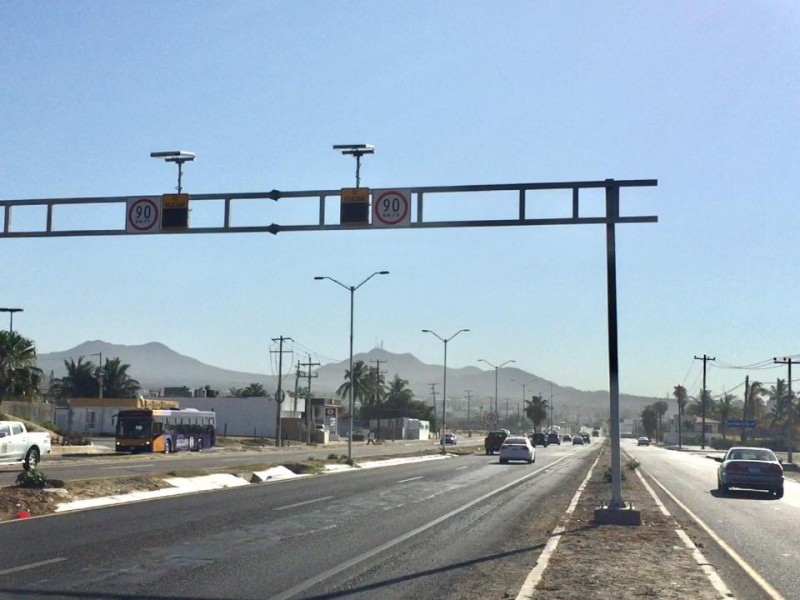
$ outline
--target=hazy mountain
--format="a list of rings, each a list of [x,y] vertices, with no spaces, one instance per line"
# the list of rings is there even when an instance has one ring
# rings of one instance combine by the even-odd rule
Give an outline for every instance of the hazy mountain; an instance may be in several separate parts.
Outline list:
[[[265,374],[241,372],[218,368],[180,354],[157,342],[140,345],[120,345],[99,341],[87,341],[72,349],[39,355],[37,362],[47,376],[61,377],[67,373],[63,361],[82,356],[98,365],[100,352],[104,359],[119,357],[122,362],[130,365],[129,374],[139,381],[144,390],[159,390],[166,386],[197,388],[207,385],[224,393],[232,387],[244,387],[251,383],[261,383],[269,391],[276,389],[275,378]],[[584,391],[560,385],[523,370],[510,366],[497,370],[498,409],[501,415],[516,413],[522,405],[522,383],[526,383],[525,392],[527,399],[539,394],[552,401],[556,419],[575,419],[579,416],[608,415],[610,394],[606,391]],[[376,348],[368,352],[354,355],[354,362],[361,360],[375,368],[378,359],[386,381],[391,381],[397,373],[408,385],[418,399],[433,402],[432,385],[435,390],[437,406],[441,406],[443,365],[427,365],[409,353],[397,354]],[[448,367],[447,378],[448,410],[467,413],[467,389],[470,397],[469,409],[473,415],[488,412],[493,408],[495,393],[495,369],[469,366],[456,369]],[[344,376],[349,367],[349,360],[325,365],[315,371],[311,381],[312,395],[319,397],[333,397],[337,388],[344,382]],[[656,402],[656,398],[622,394],[620,398],[621,416],[633,418],[647,405]],[[294,378],[290,373],[283,384],[292,390]],[[299,386],[307,386],[307,379],[302,378]],[[675,407],[671,400],[670,415]]]
[[[274,388],[274,378],[264,374],[250,373],[228,370],[208,365],[190,357],[177,353],[163,344],[156,342],[139,345],[119,345],[97,340],[85,342],[71,349],[59,352],[40,354],[38,358],[38,365],[44,372],[47,381],[51,373],[57,378],[67,375],[64,361],[81,357],[98,365],[100,361],[98,354],[102,353],[103,360],[119,357],[122,363],[130,365],[128,372],[130,376],[138,381],[144,390],[158,390],[166,386],[197,388],[208,385],[215,389],[226,392],[230,387],[244,387],[251,383],[260,383],[268,389]]]

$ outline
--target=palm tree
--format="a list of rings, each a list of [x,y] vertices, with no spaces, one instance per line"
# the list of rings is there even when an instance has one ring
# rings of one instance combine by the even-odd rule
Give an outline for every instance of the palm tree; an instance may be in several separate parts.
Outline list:
[[[128,398],[135,397],[140,390],[140,386],[138,381],[131,378],[126,372],[131,366],[127,364],[122,364],[120,359],[117,357],[113,359],[106,359],[105,364],[102,368],[103,374],[103,396],[110,398]]]
[[[262,384],[258,383],[251,383],[246,387],[237,391],[241,397],[266,397],[267,393],[265,389]]]
[[[688,401],[688,395],[686,389],[683,385],[676,385],[674,388],[673,395],[675,398],[679,409],[678,424],[679,449],[682,447],[682,430],[683,414]]]
[[[776,427],[784,433],[788,452],[787,459],[788,463],[793,463],[793,434],[800,415],[798,409],[797,401],[793,393],[790,394],[787,386],[785,380],[778,379],[775,385],[770,387],[768,394],[771,400],[775,401],[771,414],[771,423],[772,427]]]
[[[533,396],[531,401],[526,400],[525,413],[528,419],[532,421],[534,429],[538,429],[541,423],[547,418],[548,412],[548,402],[544,399],[542,395],[537,396]]]
[[[365,365],[364,361],[356,361],[353,366],[352,379],[349,369],[345,373],[345,382],[337,389],[336,393],[341,399],[349,398],[351,382],[353,386],[353,398],[354,404],[359,401],[363,402],[366,399],[370,389],[370,369]]]
[[[51,394],[60,399],[97,397],[99,394],[99,385],[97,380],[94,375],[96,367],[91,361],[83,362],[85,356],[80,356],[76,362],[73,358],[63,361],[67,371],[67,375],[59,379],[54,380],[50,389]]]
[[[33,399],[38,395],[38,388],[42,378],[42,371],[36,365],[36,351],[34,343],[15,332],[1,331],[0,336],[0,401],[17,397]]]
[[[726,439],[726,426],[728,418],[732,416],[735,408],[734,403],[736,400],[736,396],[729,393],[724,393],[717,404],[717,408],[720,421],[720,428],[723,438]]]

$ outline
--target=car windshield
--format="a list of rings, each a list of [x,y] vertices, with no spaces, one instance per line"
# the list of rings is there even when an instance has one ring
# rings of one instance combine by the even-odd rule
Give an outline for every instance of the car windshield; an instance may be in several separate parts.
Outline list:
[[[728,460],[742,460],[765,461],[777,462],[777,459],[773,452],[767,449],[732,449],[729,453]]]
[[[527,445],[527,441],[525,438],[517,437],[510,437],[505,440],[504,445]]]

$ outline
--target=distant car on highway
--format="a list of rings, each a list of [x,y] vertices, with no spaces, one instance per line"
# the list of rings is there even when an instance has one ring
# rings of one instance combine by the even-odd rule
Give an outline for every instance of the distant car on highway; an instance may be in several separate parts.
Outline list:
[[[572,444],[575,445],[584,445],[584,441],[583,437],[577,435],[572,438]]]
[[[511,461],[525,461],[530,464],[535,462],[535,449],[527,437],[519,436],[510,436],[505,439],[499,451],[499,461],[502,465]]]
[[[572,436],[569,434],[565,434],[564,436],[563,434],[562,440],[565,442],[569,442],[572,440]]]
[[[451,433],[446,433],[443,437],[444,444],[447,445],[456,445],[457,443],[457,437],[455,434]]]
[[[561,443],[561,439],[558,433],[550,432],[552,433],[548,433],[547,437],[547,441],[548,445],[551,444],[556,444],[560,445]]]
[[[508,436],[507,430],[491,431],[487,435],[484,442],[486,455],[492,454],[499,451],[504,441]]]
[[[649,446],[650,444],[650,439],[645,436],[641,436],[643,437],[639,437],[637,442],[637,446]]]
[[[581,435],[582,438],[585,443],[588,444],[591,442],[591,439],[589,434],[584,432]]]
[[[540,432],[534,432],[529,436],[531,441],[532,446],[540,445],[545,447],[548,445],[547,441],[547,437],[544,433]]]
[[[714,458],[722,464],[718,467],[717,480],[717,488],[719,493],[726,494],[733,488],[765,490],[777,498],[782,498],[784,493],[784,475],[783,468],[779,460],[770,449],[755,447],[731,447],[722,458]]]

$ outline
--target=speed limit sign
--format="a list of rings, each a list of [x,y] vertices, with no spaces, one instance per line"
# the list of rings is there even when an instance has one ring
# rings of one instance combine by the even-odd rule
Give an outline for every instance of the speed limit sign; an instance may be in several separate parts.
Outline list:
[[[126,231],[129,233],[158,233],[160,230],[161,197],[143,197],[141,198],[130,198],[127,203],[126,222]]]
[[[399,190],[376,190],[372,192],[373,204],[373,214],[372,225],[375,227],[383,227],[404,226],[410,224],[410,218],[411,192],[408,188]]]

